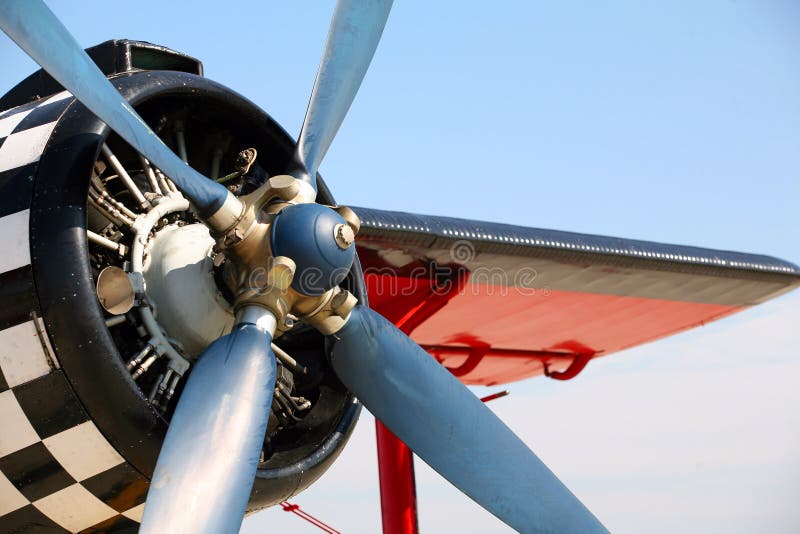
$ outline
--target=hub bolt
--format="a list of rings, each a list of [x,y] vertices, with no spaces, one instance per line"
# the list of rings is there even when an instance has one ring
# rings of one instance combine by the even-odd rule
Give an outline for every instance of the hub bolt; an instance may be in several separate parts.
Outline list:
[[[334,229],[334,234],[335,240],[338,246],[342,249],[346,249],[353,244],[355,238],[355,234],[350,226],[346,224],[337,224]]]

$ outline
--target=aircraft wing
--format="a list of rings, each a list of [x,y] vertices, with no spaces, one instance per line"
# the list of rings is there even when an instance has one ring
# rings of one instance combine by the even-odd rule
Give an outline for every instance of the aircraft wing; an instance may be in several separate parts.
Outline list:
[[[561,379],[574,377],[592,359],[714,321],[800,286],[800,267],[773,257],[451,218],[353,207],[362,222],[357,243],[368,289],[370,306],[394,322],[467,384],[495,385],[542,374]]]

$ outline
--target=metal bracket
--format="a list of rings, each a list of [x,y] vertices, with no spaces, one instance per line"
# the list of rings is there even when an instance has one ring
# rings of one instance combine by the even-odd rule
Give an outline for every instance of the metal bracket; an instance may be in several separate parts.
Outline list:
[[[548,377],[557,380],[568,380],[573,378],[579,374],[584,369],[588,363],[594,356],[593,352],[592,354],[576,354],[571,363],[564,371],[550,371],[548,362],[543,362],[544,370],[544,374]]]

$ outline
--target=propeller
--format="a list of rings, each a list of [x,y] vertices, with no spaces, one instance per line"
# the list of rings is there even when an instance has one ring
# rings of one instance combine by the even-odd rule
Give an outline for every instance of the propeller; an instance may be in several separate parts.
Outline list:
[[[297,178],[310,183],[316,191],[316,176],[317,170],[353,101],[375,52],[391,8],[392,0],[339,0],[333,16],[323,55],[314,84],[295,153],[295,164],[299,166],[292,174]]]
[[[390,322],[370,309],[359,305],[353,309],[346,325],[329,339],[332,366],[344,383],[374,415],[431,467],[483,507],[520,532],[588,533],[605,531],[601,524],[567,488],[493,412],[456,378],[418,345]]]
[[[514,528],[526,532],[606,532],[603,526],[529,449],[526,445],[462,384],[400,330],[337,286],[353,261],[358,219],[351,211],[312,205],[309,187],[316,191],[316,172],[354,98],[376,48],[391,6],[391,0],[338,0],[289,177],[277,176],[243,199],[246,208],[222,218],[234,225],[215,228],[239,237],[226,241],[225,254],[244,275],[267,272],[266,284],[256,288],[241,286],[236,295],[237,322],[232,332],[211,344],[196,362],[179,400],[160,454],[147,499],[141,532],[236,532],[241,524],[263,443],[275,378],[275,359],[269,344],[276,330],[291,328],[286,319],[291,312],[326,336],[333,368],[342,381],[384,424],[439,473],[489,511]],[[169,176],[212,226],[232,197],[225,188],[196,173],[169,150],[113,88],[51,12],[38,0],[0,0],[0,27],[55,78],[137,150]],[[308,274],[326,274],[311,285],[303,283]],[[274,217],[262,220],[255,215],[262,209],[272,210]]]
[[[238,531],[248,502],[267,427],[276,375],[275,357],[270,346],[276,319],[268,310],[256,306],[242,309],[231,333],[218,339],[207,348],[192,369],[171,421],[150,485],[140,532],[146,534]]]

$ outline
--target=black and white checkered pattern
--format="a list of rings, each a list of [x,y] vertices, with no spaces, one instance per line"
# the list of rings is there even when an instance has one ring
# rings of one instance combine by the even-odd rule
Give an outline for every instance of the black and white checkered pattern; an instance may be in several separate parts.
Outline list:
[[[6,377],[8,358],[3,358],[1,380],[11,387],[0,393],[0,409],[4,430],[0,440],[0,528],[11,532],[26,525],[47,524],[59,532],[78,532],[103,523],[107,531],[123,527],[135,528],[143,510],[148,481],[126,463],[102,435],[83,409],[61,370],[54,369],[35,379],[12,386],[18,376]]]
[[[0,114],[0,251],[0,355],[0,532],[136,532],[143,511],[148,483],[108,442],[89,417],[65,376],[49,343],[37,305],[31,268],[29,236],[30,201],[39,159],[59,118],[71,100],[69,93],[64,92],[34,103],[18,107]]]
[[[36,170],[39,160],[57,120],[72,100],[69,92],[62,92],[45,99],[11,109],[0,114],[0,216],[5,216],[25,210],[29,207]]]

